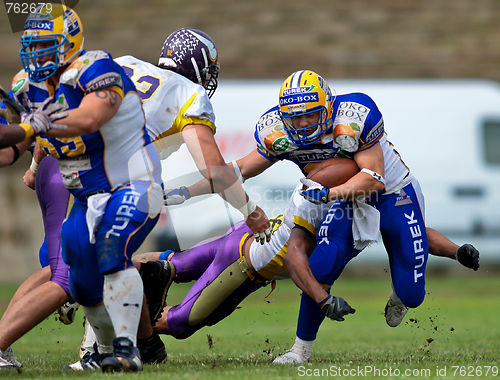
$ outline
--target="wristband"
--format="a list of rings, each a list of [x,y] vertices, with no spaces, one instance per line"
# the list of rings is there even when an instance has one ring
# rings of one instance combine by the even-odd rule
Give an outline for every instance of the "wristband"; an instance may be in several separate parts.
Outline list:
[[[13,149],[14,155],[13,161],[12,161],[10,165],[14,164],[18,159],[20,155],[19,149],[18,149],[16,145],[12,145],[11,148]]]
[[[35,132],[33,128],[30,124],[24,123],[20,123],[19,126],[25,130],[25,139],[27,139],[33,136],[34,136]]]
[[[254,212],[257,206],[253,201],[249,199],[246,204],[239,208],[238,209],[243,215],[245,219],[246,220],[250,214]]]
[[[33,156],[32,161],[30,166],[30,170],[34,173],[32,174],[36,174],[37,170],[38,170],[39,164],[36,162],[34,157]]]

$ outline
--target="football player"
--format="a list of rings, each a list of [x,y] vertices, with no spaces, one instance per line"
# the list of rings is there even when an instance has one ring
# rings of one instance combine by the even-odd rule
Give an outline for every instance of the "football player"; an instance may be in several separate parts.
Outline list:
[[[306,174],[319,162],[332,157],[347,157],[355,160],[363,171],[343,187],[368,195],[368,191],[383,192],[385,197],[402,197],[394,200],[398,211],[406,210],[410,218],[407,223],[406,237],[410,227],[415,235],[414,239],[398,239],[394,230],[383,227],[382,233],[389,253],[394,290],[386,306],[386,322],[391,326],[397,326],[405,315],[408,307],[416,307],[422,302],[424,295],[424,271],[428,252],[426,230],[423,224],[423,214],[418,205],[423,206],[423,198],[409,170],[387,140],[381,115],[375,104],[368,96],[359,93],[333,96],[324,78],[309,70],[301,70],[290,76],[283,84],[280,92],[279,105],[266,112],[258,121],[255,132],[257,150],[231,164],[243,180],[258,175],[279,160],[292,160]],[[293,229],[291,239],[299,238],[302,243],[296,245],[300,250],[289,250],[287,262],[291,276],[304,292],[296,344],[290,352],[276,359],[277,363],[308,361],[317,329],[324,317],[321,307],[329,308],[333,300],[309,269],[307,253],[312,251],[314,243],[303,230]],[[358,253],[349,242],[352,237],[350,221],[345,221],[345,226],[335,225],[337,230],[325,225],[322,231],[342,231],[351,237],[342,235],[342,245],[329,251],[318,259],[320,249],[310,258],[314,270],[328,289],[350,259]],[[429,229],[431,238],[430,247],[436,253],[457,259],[464,265],[477,270],[479,263],[479,253],[470,244],[459,247],[434,230]],[[206,183],[200,182],[187,189],[186,193],[190,196],[206,193]],[[306,192],[309,197],[315,197],[320,201],[327,191],[319,189]],[[339,200],[336,204],[337,212],[341,213],[350,206],[349,200]],[[418,241],[418,253],[412,252],[413,240]],[[388,219],[384,210],[383,224]],[[401,219],[399,228],[404,225],[405,219]],[[332,216],[329,221],[333,223],[336,219]],[[338,195],[345,198],[345,192]]]
[[[146,127],[162,159],[167,157],[179,148],[182,143],[186,144],[199,170],[210,182],[210,192],[218,193],[241,212],[257,241],[261,244],[270,239],[271,231],[269,222],[264,212],[247,196],[233,170],[227,166],[214,139],[215,127],[215,115],[209,98],[216,90],[219,70],[217,49],[212,38],[202,31],[191,28],[182,28],[169,35],[163,45],[157,66],[130,56],[119,57],[115,61],[121,65],[127,74],[134,82],[141,97],[146,118]],[[155,358],[154,362],[162,362],[166,357],[155,353],[162,344],[157,336],[152,336],[152,328],[144,321],[139,332],[141,350]],[[84,340],[91,343],[86,343],[82,360],[68,366],[69,369],[78,370],[99,365],[101,359],[92,348],[94,339],[92,329],[87,329]],[[148,304],[152,320],[157,318],[163,307],[164,298],[154,304],[149,297]],[[183,197],[184,189],[169,191],[169,198]]]
[[[261,243],[270,238],[270,225],[265,213],[248,197],[233,171],[228,169],[214,138],[215,128],[215,116],[209,98],[216,91],[219,68],[217,50],[213,39],[202,31],[191,28],[182,28],[169,35],[163,45],[157,66],[130,56],[121,57],[116,59],[136,85],[144,105],[148,131],[163,159],[185,143],[199,170],[210,183],[210,192],[219,194],[242,213],[248,225]],[[181,189],[170,194],[171,197],[180,196],[185,192]]]
[[[161,205],[161,169],[156,150],[146,145],[151,141],[146,130],[141,101],[133,84],[118,64],[104,51],[83,51],[83,27],[76,13],[67,7],[53,4],[51,8],[44,6],[26,20],[20,53],[24,71],[13,93],[31,111],[21,115],[21,123],[0,128],[0,143],[2,147],[37,136],[37,143],[49,154],[57,158],[64,184],[74,196],[74,204],[62,230],[62,255],[70,267],[70,287],[73,298],[83,305],[86,316],[97,332],[103,351],[109,354],[102,364],[103,371],[140,371],[143,367],[135,344],[142,303],[142,281],[131,260],[131,256],[157,222]],[[81,240],[75,241],[74,236],[81,236]],[[64,124],[55,122],[63,118]]]

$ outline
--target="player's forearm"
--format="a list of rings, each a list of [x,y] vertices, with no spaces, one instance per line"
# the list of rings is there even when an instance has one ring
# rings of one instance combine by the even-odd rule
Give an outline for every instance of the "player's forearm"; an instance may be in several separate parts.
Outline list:
[[[437,231],[431,228],[427,227],[426,230],[428,239],[429,249],[429,253],[436,256],[447,257],[454,260],[456,259],[456,252],[459,246],[448,239],[443,235]]]
[[[0,128],[0,149],[12,146],[25,140],[32,137],[34,133],[30,127],[26,124],[8,124],[10,125],[5,125]]]
[[[295,284],[312,299],[319,303],[326,298],[328,294],[314,276],[309,266],[309,256],[313,248],[314,244],[304,231],[294,228],[291,233],[288,243],[288,250],[285,259],[287,270]]]
[[[66,111],[67,117],[59,120],[54,124],[61,124],[68,127],[62,130],[51,129],[46,135],[56,137],[75,137],[85,135],[96,131],[116,114],[121,104],[122,100],[121,96],[113,90],[105,89],[93,92],[85,95],[79,107],[71,110]]]
[[[56,122],[55,124],[67,125],[67,128],[63,130],[51,130],[45,134],[48,136],[55,137],[75,137],[85,135],[97,131],[102,124],[101,118],[94,112],[89,112],[84,109],[77,109],[79,108],[67,111],[68,115],[67,117]]]
[[[342,185],[331,188],[329,194],[329,199],[330,201],[338,199],[355,198],[362,196],[368,196],[379,191],[383,191],[385,187],[383,183],[375,179],[367,173],[361,172],[354,176]]]

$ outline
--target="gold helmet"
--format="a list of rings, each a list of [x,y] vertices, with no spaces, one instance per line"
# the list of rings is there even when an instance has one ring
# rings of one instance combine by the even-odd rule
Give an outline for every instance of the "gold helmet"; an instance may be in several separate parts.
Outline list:
[[[36,82],[40,82],[49,78],[54,75],[58,68],[70,64],[80,55],[83,50],[83,45],[84,41],[82,24],[76,12],[64,5],[48,3],[41,3],[37,10],[29,15],[24,26],[24,32],[20,41],[21,45],[20,56],[23,67],[32,81]],[[35,51],[34,44],[42,42],[50,45]],[[53,60],[47,61],[40,63],[39,59],[44,56],[53,55]]]
[[[326,82],[321,76],[314,72],[309,70],[301,70],[294,73],[287,78],[281,86],[279,98],[279,113],[284,124],[284,128],[290,138],[296,145],[301,146],[312,144],[321,140],[325,132],[332,127],[332,122],[333,100],[331,92]],[[319,111],[319,121],[304,128],[295,128],[291,118],[310,114]]]

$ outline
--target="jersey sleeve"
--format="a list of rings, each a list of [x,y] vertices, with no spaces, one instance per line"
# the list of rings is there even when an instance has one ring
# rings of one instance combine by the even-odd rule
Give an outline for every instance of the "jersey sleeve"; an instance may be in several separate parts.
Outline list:
[[[215,116],[212,105],[204,88],[200,86],[196,85],[192,94],[186,93],[183,99],[188,99],[182,105],[175,121],[176,128],[180,133],[184,128],[186,126],[195,124],[208,126],[215,134],[216,129],[215,126]],[[189,90],[188,86],[183,89]]]
[[[108,55],[108,56],[97,60],[94,62],[82,72],[78,80],[78,85],[85,94],[101,90],[112,90],[119,94],[123,99],[125,92],[124,78],[125,74],[122,68],[110,58],[112,57]]]

